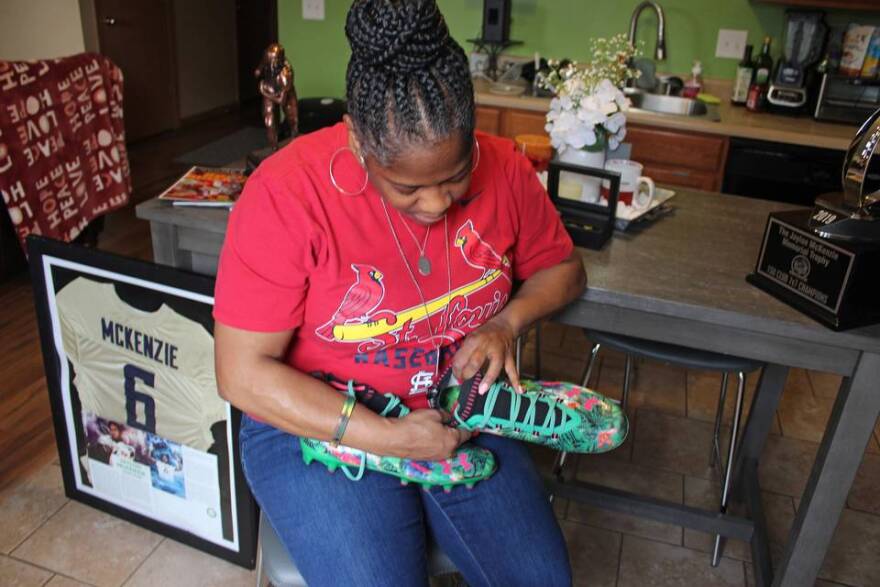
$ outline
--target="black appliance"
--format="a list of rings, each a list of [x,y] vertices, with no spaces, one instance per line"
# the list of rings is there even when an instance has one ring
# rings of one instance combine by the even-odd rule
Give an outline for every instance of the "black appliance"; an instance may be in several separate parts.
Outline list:
[[[511,0],[484,0],[482,40],[486,42],[497,43],[506,43],[509,39],[510,20],[511,6]]]
[[[855,124],[860,124],[874,112],[880,108],[880,78],[871,79],[826,73],[822,78],[814,116],[818,120],[824,120]]]
[[[736,138],[731,138],[722,191],[726,193],[808,206],[812,206],[817,197],[828,192],[839,190],[841,170],[845,156],[845,152],[804,146]]]
[[[808,100],[815,95],[816,75],[813,66],[820,60],[828,29],[824,22],[824,13],[818,12],[788,11],[786,15],[787,23],[782,57],[779,62],[767,95],[770,111],[798,113],[804,110],[808,105]]]

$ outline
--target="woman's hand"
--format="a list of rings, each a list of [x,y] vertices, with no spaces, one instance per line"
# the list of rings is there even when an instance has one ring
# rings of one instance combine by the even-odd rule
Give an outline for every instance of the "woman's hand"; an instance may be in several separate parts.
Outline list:
[[[400,419],[386,419],[393,424],[392,429],[393,438],[390,456],[395,456],[418,460],[426,460],[435,461],[450,458],[459,445],[471,438],[471,432],[451,427],[447,425],[450,418],[448,414],[439,410],[431,409],[421,409],[412,412]]]
[[[516,330],[499,314],[485,323],[467,336],[454,358],[452,365],[454,374],[459,381],[464,381],[473,377],[484,365],[488,364],[478,392],[484,394],[498,377],[503,369],[506,373],[510,383],[515,389],[520,390],[520,383],[515,358]]]

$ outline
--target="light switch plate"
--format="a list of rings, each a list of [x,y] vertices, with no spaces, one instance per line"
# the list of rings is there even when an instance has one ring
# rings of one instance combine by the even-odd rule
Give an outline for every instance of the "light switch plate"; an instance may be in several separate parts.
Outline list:
[[[748,30],[719,29],[715,55],[718,58],[742,59],[748,37]]]
[[[317,20],[321,21],[325,19],[325,4],[324,0],[302,0],[302,15],[304,20]]]

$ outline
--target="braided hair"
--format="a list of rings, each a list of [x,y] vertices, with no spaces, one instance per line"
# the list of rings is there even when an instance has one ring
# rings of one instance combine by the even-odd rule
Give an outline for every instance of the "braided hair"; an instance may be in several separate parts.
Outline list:
[[[434,0],[355,0],[347,16],[346,32],[352,52],[347,71],[347,90],[348,110],[364,156],[373,155],[382,165],[386,165],[408,146],[445,139],[457,132],[468,141],[474,130],[474,98],[467,57],[461,47],[450,35],[447,25]]]

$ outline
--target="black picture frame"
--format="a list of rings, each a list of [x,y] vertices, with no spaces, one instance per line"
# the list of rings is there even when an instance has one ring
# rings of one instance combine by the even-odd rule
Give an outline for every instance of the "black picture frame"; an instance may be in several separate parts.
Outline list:
[[[576,246],[597,250],[601,249],[613,234],[620,189],[621,177],[619,173],[599,168],[594,168],[562,162],[557,157],[549,162],[547,190],[551,201],[560,213],[564,225]],[[562,198],[559,194],[560,175],[562,171],[608,180],[610,185],[607,204],[590,203]]]
[[[182,411],[162,410],[163,398],[172,398],[186,386],[175,389],[172,368],[183,367],[183,360],[164,342],[165,353],[159,353],[160,340],[151,338],[148,352],[146,339],[162,311],[163,329],[170,325],[180,328],[182,342],[192,344],[176,346],[182,357],[186,349],[203,354],[187,363],[202,365],[205,351],[213,366],[213,278],[33,235],[26,239],[41,345],[65,491],[68,497],[243,567],[255,568],[259,511],[241,470],[238,440],[241,412],[198,386],[185,387],[195,403],[203,392],[217,414],[225,414],[226,420],[196,428],[200,438],[209,438],[210,447],[194,448],[157,430],[164,423],[185,436],[191,423],[177,417],[156,417]],[[164,382],[160,393],[150,397],[148,383],[103,367],[100,360],[84,361],[85,352],[76,347],[80,362],[74,363],[65,348],[62,321],[70,342],[72,314],[83,323],[95,323],[81,317],[80,308],[89,316],[99,311],[101,334],[128,353],[136,349],[144,356],[131,358],[133,363],[155,362],[156,382]],[[83,398],[107,398],[114,411],[117,402],[123,402],[127,421],[85,408]],[[123,401],[111,396],[113,385],[91,385],[86,393],[88,378],[118,377]],[[133,328],[120,330],[127,307],[131,309]],[[59,305],[58,295],[76,281],[74,288],[69,289]],[[78,376],[82,378],[84,397],[76,386]],[[94,350],[91,357],[102,357],[104,351]],[[104,297],[83,295],[98,291]]]

